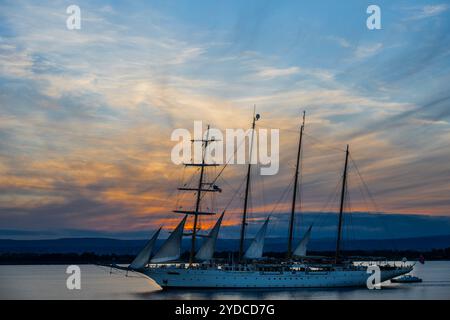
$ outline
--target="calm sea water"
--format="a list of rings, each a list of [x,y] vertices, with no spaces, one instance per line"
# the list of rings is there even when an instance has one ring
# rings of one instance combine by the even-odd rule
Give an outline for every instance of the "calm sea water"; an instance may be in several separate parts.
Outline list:
[[[251,290],[239,291],[234,289],[218,290],[162,290],[150,279],[132,274],[126,277],[124,273],[109,273],[109,269],[91,265],[81,265],[81,290],[67,290],[66,285],[66,266],[61,265],[7,266],[0,266],[0,299],[265,299],[269,300],[284,299],[450,299],[450,261],[430,261],[422,265],[417,264],[413,273],[423,279],[423,283],[407,284],[392,284],[388,282],[384,283],[381,290],[369,290],[364,288],[332,289]]]

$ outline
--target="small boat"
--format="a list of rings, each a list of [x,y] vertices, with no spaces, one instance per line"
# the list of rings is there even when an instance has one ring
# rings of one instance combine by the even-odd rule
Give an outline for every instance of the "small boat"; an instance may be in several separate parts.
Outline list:
[[[391,279],[391,282],[394,283],[413,283],[422,282],[422,279],[419,278],[415,276],[411,275],[405,275],[400,277]]]

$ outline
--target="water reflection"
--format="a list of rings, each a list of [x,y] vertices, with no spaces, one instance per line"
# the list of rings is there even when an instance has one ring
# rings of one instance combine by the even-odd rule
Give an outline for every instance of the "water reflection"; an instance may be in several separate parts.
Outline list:
[[[396,284],[384,283],[381,290],[369,290],[365,288],[343,288],[265,289],[209,289],[163,290],[153,281],[143,276],[131,273],[127,278],[124,273],[110,273],[108,269],[90,265],[81,265],[81,290],[67,290],[66,285],[66,266],[0,266],[0,299],[149,299],[200,299],[209,300],[232,299],[243,300],[247,299],[266,300],[274,300],[285,299],[289,300],[306,299],[450,299],[450,261],[432,261],[422,265],[416,265],[414,274],[423,279],[423,283],[403,284]]]

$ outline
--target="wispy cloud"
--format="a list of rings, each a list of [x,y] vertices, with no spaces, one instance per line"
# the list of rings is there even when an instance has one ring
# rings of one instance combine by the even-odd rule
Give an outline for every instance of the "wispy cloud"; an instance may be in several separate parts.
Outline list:
[[[193,47],[191,48],[187,48],[178,53],[174,60],[168,62],[171,63],[178,64],[182,64],[187,62],[198,57],[204,53],[206,49]]]
[[[297,74],[301,71],[299,67],[278,68],[270,67],[265,67],[267,68],[263,68],[256,73],[256,77],[262,78],[267,80],[280,77],[285,77]]]
[[[346,39],[342,37],[334,36],[329,36],[326,38],[336,43],[340,46],[344,48],[348,48],[352,47],[352,44]]]
[[[411,20],[417,20],[424,19],[437,16],[447,11],[450,7],[448,4],[436,4],[434,5],[426,5],[422,7],[411,9],[412,13],[408,19]]]
[[[356,59],[365,59],[369,57],[373,56],[377,54],[381,51],[383,47],[383,43],[375,43],[373,44],[362,44],[358,46],[355,50],[354,55]]]
[[[247,128],[254,103],[262,115],[259,126],[281,129],[281,168],[279,174],[266,181],[265,199],[258,201],[263,191],[254,186],[254,212],[270,211],[285,189],[291,177],[300,111],[307,108],[307,133],[319,140],[305,138],[303,181],[305,209],[313,211],[321,210],[340,175],[342,155],[340,147],[348,143],[375,195],[382,196],[384,211],[448,214],[448,169],[450,136],[447,93],[438,92],[448,80],[449,52],[446,25],[433,28],[433,37],[427,32],[414,34],[414,41],[394,50],[384,50],[407,38],[412,33],[380,33],[374,41],[365,43],[354,33],[342,35],[328,25],[316,29],[319,35],[275,32],[276,21],[255,16],[245,17],[254,28],[244,28],[236,37],[236,8],[228,2],[229,12],[220,12],[221,23],[215,24],[206,18],[192,21],[174,11],[160,12],[147,4],[140,10],[123,13],[112,4],[81,3],[83,17],[82,30],[74,32],[65,29],[64,5],[57,3],[36,6],[17,2],[1,3],[4,28],[0,28],[0,210],[3,217],[0,227],[17,228],[77,228],[105,230],[143,230],[161,223],[175,226],[179,217],[166,214],[174,208],[173,192],[178,184],[178,172],[183,170],[170,162],[170,132],[177,127],[191,128],[193,120],[200,120],[220,128]],[[242,179],[242,166],[230,166],[226,172],[227,183],[216,205],[220,206],[227,202]],[[235,224],[241,203],[237,200],[230,212],[227,225]],[[352,196],[352,206],[363,210],[364,204],[361,195]],[[192,206],[189,197],[179,198],[179,205]],[[252,38],[251,51],[238,41]],[[255,30],[269,30],[275,34],[261,33],[261,37],[255,37]],[[443,10],[434,8],[423,11],[430,15]],[[288,207],[288,202],[281,202],[279,208]],[[286,25],[286,30],[297,30],[291,25]],[[426,130],[426,134],[417,135],[418,130]],[[339,36],[329,36],[329,29]],[[287,10],[289,14],[303,10]],[[351,190],[358,192],[358,184]]]

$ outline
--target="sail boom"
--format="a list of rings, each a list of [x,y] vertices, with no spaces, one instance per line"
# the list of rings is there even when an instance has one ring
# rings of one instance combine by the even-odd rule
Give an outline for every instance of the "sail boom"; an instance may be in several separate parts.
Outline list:
[[[174,213],[178,213],[190,215],[214,215],[217,213],[213,212],[204,212],[198,211],[180,210],[173,210]]]
[[[220,166],[220,164],[204,163],[184,163],[185,166],[196,166],[203,167],[216,166]]]
[[[176,189],[179,189],[177,190],[184,191],[199,191],[199,189],[197,188],[189,188],[181,187]],[[219,192],[222,190],[218,189],[200,189],[201,192]]]

